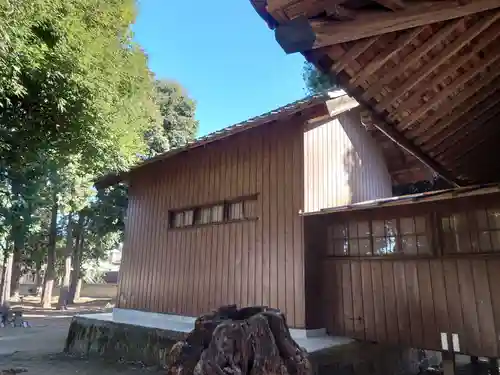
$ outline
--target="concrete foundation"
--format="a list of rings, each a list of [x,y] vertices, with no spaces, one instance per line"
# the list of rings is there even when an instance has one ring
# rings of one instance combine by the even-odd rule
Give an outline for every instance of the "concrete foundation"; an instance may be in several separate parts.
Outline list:
[[[74,317],[69,331],[65,350],[69,353],[92,357],[97,356],[119,361],[138,362],[150,365],[165,365],[166,357],[172,345],[179,340],[183,340],[193,327],[194,318],[143,312],[133,312],[116,309],[113,314],[91,314]],[[356,341],[348,338],[332,337],[318,331],[310,332],[303,330],[290,330],[296,342],[310,353],[310,358],[317,374],[356,375],[372,374],[389,375],[417,373],[418,367],[413,366],[417,371],[412,370],[412,351]]]

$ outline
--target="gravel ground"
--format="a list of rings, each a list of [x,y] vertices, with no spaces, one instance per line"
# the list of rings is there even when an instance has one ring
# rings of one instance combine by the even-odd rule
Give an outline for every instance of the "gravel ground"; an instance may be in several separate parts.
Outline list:
[[[61,375],[80,374],[84,375],[145,374],[153,374],[162,373],[156,368],[143,368],[138,366],[72,357],[61,354],[68,331],[72,316],[77,313],[103,312],[110,308],[110,300],[87,300],[66,312],[61,312],[53,310],[41,310],[36,308],[37,301],[26,301],[22,304],[25,319],[29,322],[31,328],[14,328],[10,327],[0,328],[0,375],[24,372],[28,375]]]

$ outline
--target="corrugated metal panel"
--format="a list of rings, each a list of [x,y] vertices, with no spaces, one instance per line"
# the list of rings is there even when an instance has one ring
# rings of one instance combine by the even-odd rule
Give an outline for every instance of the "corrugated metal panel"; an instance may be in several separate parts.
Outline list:
[[[304,132],[305,166],[305,212],[313,212],[324,208],[340,206],[373,199],[392,196],[391,178],[386,166],[382,153],[374,141],[359,122],[359,114],[356,109],[342,114],[323,124],[312,126]]]
[[[303,152],[302,127],[279,123],[262,128],[258,128],[233,136],[230,142],[221,141],[147,167],[132,176],[128,217],[122,264],[123,270],[118,303],[118,307],[195,316],[225,304],[235,303],[241,306],[266,304],[284,310],[290,325],[303,328],[305,322],[304,299],[304,266],[302,217],[298,215],[303,207]],[[202,204],[258,193],[258,220],[173,230],[168,229],[168,212],[172,209]]]
[[[433,350],[441,350],[440,333],[458,333],[462,353],[476,356],[499,357],[500,349],[497,339],[500,325],[500,278],[498,271],[500,264],[500,259],[485,259],[469,257],[456,258],[458,259],[378,260],[337,260],[329,259],[323,262],[323,277],[327,284],[325,300],[330,302],[325,306],[328,331],[335,335],[345,335],[359,339]]]

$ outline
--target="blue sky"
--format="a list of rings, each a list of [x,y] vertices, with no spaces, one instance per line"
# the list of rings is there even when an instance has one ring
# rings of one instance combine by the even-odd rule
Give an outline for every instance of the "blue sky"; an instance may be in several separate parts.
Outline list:
[[[135,38],[148,54],[150,69],[160,78],[167,78],[176,80],[186,88],[190,96],[197,101],[197,117],[200,122],[199,135],[203,135],[281,106],[305,96],[302,74],[303,59],[301,55],[286,55],[275,40],[273,33],[259,17],[252,7],[249,0],[219,0],[215,1],[199,0],[138,0],[139,14],[134,28]]]

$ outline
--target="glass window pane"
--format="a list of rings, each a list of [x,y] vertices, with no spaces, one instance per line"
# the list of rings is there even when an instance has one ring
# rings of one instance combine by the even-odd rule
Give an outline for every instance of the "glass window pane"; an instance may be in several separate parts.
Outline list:
[[[218,206],[213,206],[211,209],[211,218],[212,222],[222,222],[224,219],[224,206],[222,205],[216,205]]]
[[[471,245],[471,240],[469,232],[465,232],[461,231],[463,232],[456,232],[454,238],[455,236],[456,248],[457,252],[462,253],[472,252],[473,250],[472,246]]]
[[[442,217],[441,220],[441,225],[444,232],[449,232],[451,231],[451,227],[450,218],[448,217]]]
[[[377,237],[379,238],[374,238],[374,254],[377,255],[383,255],[388,254],[389,246],[388,248],[387,242],[385,237]]]
[[[421,216],[418,216],[413,219],[415,219],[416,233],[423,234],[421,233],[426,233],[427,230],[426,225],[426,218]]]
[[[397,231],[397,227],[396,220],[387,220],[385,221],[386,235],[389,236],[395,236],[398,234]]]
[[[334,243],[334,254],[337,256],[344,256],[348,255],[348,244],[347,240],[335,240]]]
[[[370,239],[359,239],[359,252],[360,256],[368,256],[372,255],[371,244],[371,243]]]
[[[453,215],[452,216],[450,222],[452,230],[456,231],[457,232],[464,232],[468,231],[468,224],[467,217],[466,213],[458,213]]]
[[[327,254],[328,256],[332,256],[335,255],[335,242],[331,241],[328,241],[327,246]]]
[[[231,203],[229,206],[229,220],[239,220],[243,219],[243,202],[234,202],[236,203]]]
[[[428,241],[427,236],[419,236],[417,237],[418,253],[420,255],[428,255],[432,254],[432,250],[430,246]]]
[[[353,239],[349,240],[349,255],[352,256],[360,256],[358,244],[358,240],[357,239],[351,240]]]
[[[207,224],[211,222],[211,208],[208,208],[204,207],[206,208],[201,208],[199,211],[199,223],[202,224]]]
[[[192,210],[188,210],[184,212],[184,216],[183,225],[186,226],[192,226],[193,224],[194,215],[194,211]]]
[[[345,225],[346,224],[340,223],[339,224],[335,224],[333,228],[334,228],[333,234],[334,232],[334,237],[338,239],[343,238],[347,238],[347,229]]]
[[[490,232],[486,231],[483,231],[479,233],[478,237],[479,247],[479,251],[482,252],[491,251],[492,249],[491,243]]]
[[[349,225],[349,233],[348,231],[349,238],[358,238],[357,223],[358,222],[350,222]]]
[[[361,237],[368,237],[371,235],[369,226],[369,222],[365,221],[361,221],[363,222],[358,222],[358,236]]]
[[[492,245],[492,250],[495,251],[500,251],[500,231],[491,231],[490,233]]]
[[[455,236],[453,233],[446,232],[448,233],[443,233],[443,238],[442,236],[443,244],[443,249],[444,253],[449,254],[455,253],[457,252]]]
[[[397,247],[397,242],[396,237],[388,237],[386,238],[387,244],[387,254],[391,254],[399,252],[398,248]]]
[[[400,221],[400,226],[401,232],[403,235],[407,234],[411,234],[415,233],[414,221],[412,217],[408,218],[401,218]]]
[[[406,255],[417,255],[418,253],[418,248],[416,238],[415,236],[405,236],[401,238],[402,246],[402,252]]]
[[[178,213],[174,213],[174,226],[175,228],[179,228],[183,226],[184,218],[183,212],[176,212]]]
[[[385,225],[383,221],[375,220],[377,221],[373,221],[372,224],[373,236],[378,237],[384,237],[385,235]]]
[[[478,229],[489,229],[487,213],[486,210],[478,210],[474,212],[474,214],[478,227]]]
[[[496,209],[490,209],[487,211],[488,215],[489,227],[492,229],[500,229],[500,210]]]

